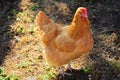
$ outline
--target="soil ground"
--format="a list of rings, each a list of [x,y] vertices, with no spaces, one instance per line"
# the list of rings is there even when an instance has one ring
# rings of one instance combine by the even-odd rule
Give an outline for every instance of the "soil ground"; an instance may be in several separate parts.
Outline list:
[[[17,75],[19,80],[120,80],[120,1],[118,0],[64,0],[0,0],[0,65],[3,70],[5,75],[6,74],[11,76],[13,75]],[[78,59],[71,61],[71,64],[73,68],[73,72],[67,70],[65,71],[73,75],[69,76],[66,75],[64,79],[59,73],[58,69],[51,68],[46,64],[45,60],[41,51],[39,35],[35,24],[35,17],[37,13],[41,10],[45,12],[52,21],[55,22],[62,24],[69,25],[72,20],[72,18],[77,8],[82,6],[88,9],[88,15],[91,22],[91,27],[95,41],[93,50],[91,51],[89,55],[87,55],[83,56]]]

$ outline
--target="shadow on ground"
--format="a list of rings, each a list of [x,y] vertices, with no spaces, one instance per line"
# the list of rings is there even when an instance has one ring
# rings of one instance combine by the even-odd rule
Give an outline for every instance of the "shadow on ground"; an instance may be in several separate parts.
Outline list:
[[[58,74],[57,79],[58,80],[89,80],[89,74],[84,72],[83,70],[72,69],[72,72],[68,70],[67,70],[64,72],[71,74],[69,75],[65,75],[64,77],[60,74]]]
[[[12,46],[12,44],[11,40],[13,39],[14,33],[11,29],[10,25],[14,23],[15,19],[15,15],[19,12],[17,11],[20,11],[19,4],[21,0],[0,0],[0,66],[2,64],[4,60],[6,55],[8,55],[11,50]]]
[[[92,64],[92,65],[88,67],[90,70],[88,70],[87,72],[87,67],[85,71],[85,69],[72,69],[72,72],[68,70],[64,71],[67,73],[72,74],[70,75],[65,75],[65,77],[62,76],[62,74],[58,74],[57,76],[57,80],[119,80],[120,78],[120,66],[118,63],[119,67],[117,66],[115,65],[117,64],[112,64],[105,59],[100,55],[92,54],[90,54],[90,58],[93,60],[94,64]]]

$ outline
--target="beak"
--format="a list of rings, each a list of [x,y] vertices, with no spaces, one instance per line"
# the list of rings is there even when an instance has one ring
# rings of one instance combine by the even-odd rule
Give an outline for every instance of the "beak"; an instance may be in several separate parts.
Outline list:
[[[80,17],[83,17],[87,18],[88,17],[87,14],[79,14]]]

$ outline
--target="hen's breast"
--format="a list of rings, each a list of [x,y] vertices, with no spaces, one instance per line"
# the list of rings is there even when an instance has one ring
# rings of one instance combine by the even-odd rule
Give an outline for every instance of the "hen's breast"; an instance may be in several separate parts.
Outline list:
[[[59,36],[58,34],[55,40],[55,42],[56,48],[60,50],[60,51],[67,52],[71,52],[75,49],[76,45],[75,47],[75,41],[68,36],[70,35],[68,35],[66,30],[67,26],[66,28],[62,28],[61,33],[60,31]]]

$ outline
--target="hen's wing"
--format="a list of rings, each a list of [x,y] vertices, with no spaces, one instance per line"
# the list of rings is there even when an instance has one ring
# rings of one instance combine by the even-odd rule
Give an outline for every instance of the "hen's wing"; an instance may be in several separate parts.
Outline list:
[[[43,13],[45,12],[40,11],[36,17],[36,24],[40,29],[40,37],[42,42],[46,44],[51,40],[55,38],[58,32],[58,31],[57,27],[58,29],[57,24],[51,22],[49,18]]]

